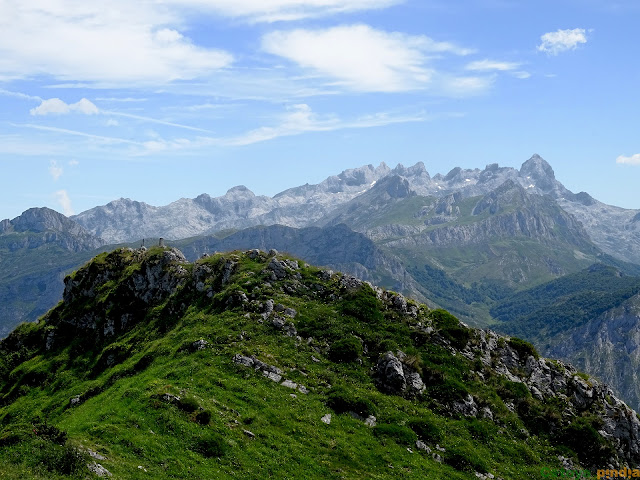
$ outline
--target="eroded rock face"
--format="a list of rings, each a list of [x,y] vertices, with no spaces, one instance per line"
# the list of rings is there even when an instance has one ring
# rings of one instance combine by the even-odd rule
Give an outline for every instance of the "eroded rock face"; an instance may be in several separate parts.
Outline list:
[[[423,393],[426,387],[419,374],[410,366],[402,362],[407,355],[400,351],[395,356],[392,352],[387,352],[379,358],[376,368],[376,376],[379,388],[387,393],[406,396],[414,396]]]
[[[640,421],[636,413],[623,402],[616,397],[611,389],[592,378],[583,378],[574,367],[559,361],[537,358],[532,355],[519,352],[509,344],[508,339],[488,330],[474,330],[474,348],[469,345],[460,353],[469,359],[477,358],[486,366],[493,368],[495,372],[512,382],[521,383],[526,387],[534,398],[545,401],[556,398],[566,402],[566,407],[563,411],[561,422],[567,424],[584,414],[592,414],[596,411],[602,422],[601,435],[612,442],[621,464],[637,464],[640,460]],[[474,399],[467,397],[465,400],[454,404],[454,410],[463,415],[472,414],[476,416],[477,412]],[[491,412],[481,407],[480,412],[484,418],[491,418]],[[474,354],[472,348],[478,349]]]
[[[95,261],[86,268],[80,270],[74,275],[66,277],[63,298],[66,304],[81,304],[85,302],[100,302],[101,297],[107,297],[113,284],[121,283],[117,300],[108,300],[98,309],[82,312],[82,309],[76,309],[75,314],[66,318],[65,323],[81,330],[91,330],[97,332],[97,338],[104,338],[115,335],[124,330],[137,320],[138,311],[167,299],[186,283],[189,273],[185,267],[188,262],[179,250],[172,248],[167,248],[159,254],[148,254],[145,249],[135,250],[127,248],[113,251],[101,261]],[[51,344],[55,344],[56,332],[60,326],[50,332]]]

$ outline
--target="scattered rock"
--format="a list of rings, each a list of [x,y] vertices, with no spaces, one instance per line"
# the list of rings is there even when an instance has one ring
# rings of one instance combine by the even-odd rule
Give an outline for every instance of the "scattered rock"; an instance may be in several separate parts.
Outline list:
[[[281,384],[281,385],[295,390],[298,386],[297,383],[293,382],[289,380],[284,380]]]
[[[210,344],[205,340],[203,338],[192,343],[192,349],[196,351],[203,350]]]
[[[81,402],[81,397],[80,395],[76,395],[76,396],[70,398],[70,406],[76,406],[80,404]]]
[[[303,394],[308,394],[309,392],[309,390],[303,385],[298,385],[298,391]]]
[[[372,415],[369,415],[364,421],[365,425],[372,428],[376,426],[377,424],[376,417]]]
[[[273,381],[279,383],[282,378],[282,376],[276,373],[267,371],[263,371],[263,375]]]
[[[321,418],[321,420],[322,422],[328,425],[331,423],[331,419],[332,417],[330,413],[325,415]]]
[[[475,402],[472,396],[469,393],[466,398],[462,401],[458,401],[453,403],[452,408],[454,413],[465,416],[470,417],[476,417],[478,412],[477,404]]]
[[[417,440],[416,443],[416,448],[419,450],[424,451],[428,453],[431,453],[431,449],[421,440]]]
[[[255,438],[255,434],[248,430],[244,429],[243,428],[243,433],[246,435],[251,438]]]
[[[110,477],[113,475],[106,468],[96,462],[91,462],[87,464],[88,469],[95,474],[100,477]]]

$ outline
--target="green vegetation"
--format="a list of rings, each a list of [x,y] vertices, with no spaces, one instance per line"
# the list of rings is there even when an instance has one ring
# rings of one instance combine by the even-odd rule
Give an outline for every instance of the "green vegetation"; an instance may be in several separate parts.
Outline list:
[[[68,299],[49,312],[39,324],[23,324],[0,344],[0,470],[7,479],[92,478],[86,464],[96,461],[118,478],[190,479],[217,478],[344,478],[469,479],[477,472],[489,472],[506,480],[535,477],[542,467],[559,468],[558,454],[589,464],[589,455],[605,455],[609,444],[591,431],[598,426],[578,420],[571,424],[562,419],[563,404],[534,399],[523,384],[508,381],[475,357],[480,335],[443,310],[431,310],[408,301],[412,314],[401,311],[392,292],[379,292],[359,282],[344,282],[340,274],[329,275],[314,267],[287,268],[284,278],[272,279],[267,255],[217,254],[190,264],[163,261],[168,250],[154,248],[145,253],[124,249],[102,255],[72,275],[77,286]],[[422,395],[386,394],[379,387],[375,368],[382,353],[404,351],[404,366],[422,377],[426,388]],[[469,397],[492,411],[493,421],[455,413],[454,404]],[[289,334],[272,321],[287,307],[298,313],[287,318],[297,331]],[[529,344],[512,338],[501,346],[533,354]],[[576,439],[589,434],[589,450],[583,451]],[[261,363],[248,367],[233,361],[236,356]],[[417,438],[428,444],[431,454],[416,448]],[[377,427],[367,426],[361,418],[376,416]],[[267,300],[276,304],[272,315],[264,315]],[[267,373],[277,371],[283,376],[277,384]],[[153,289],[142,281],[153,277]],[[331,412],[329,425],[320,420]]]
[[[572,274],[519,293],[493,307],[490,312],[496,319],[503,323],[500,328],[505,332],[541,342],[557,334],[582,325],[606,311],[619,305],[625,300],[640,292],[640,278],[623,275],[619,270],[600,264],[596,264],[588,269]]]

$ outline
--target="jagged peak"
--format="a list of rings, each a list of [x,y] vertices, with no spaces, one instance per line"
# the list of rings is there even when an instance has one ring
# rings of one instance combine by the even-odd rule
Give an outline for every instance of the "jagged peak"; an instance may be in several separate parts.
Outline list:
[[[555,174],[550,164],[540,156],[538,154],[534,154],[533,156],[522,164],[520,171],[520,176],[530,176],[536,179],[551,179],[555,180]]]
[[[428,178],[430,178],[425,166],[423,162],[420,161],[413,165],[414,166],[406,167],[401,163],[398,163],[396,167],[391,170],[390,174],[394,174],[411,177],[416,176],[425,176]]]

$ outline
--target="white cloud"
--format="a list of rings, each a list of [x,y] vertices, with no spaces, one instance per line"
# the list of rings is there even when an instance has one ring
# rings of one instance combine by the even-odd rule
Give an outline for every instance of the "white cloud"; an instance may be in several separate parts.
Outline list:
[[[472,71],[509,71],[517,69],[521,64],[514,62],[502,62],[486,59],[482,60],[476,61],[467,64],[466,69]]]
[[[103,3],[80,0],[60,0],[56,1],[36,0],[3,0],[0,5],[0,76],[22,78],[48,74],[58,79],[79,82],[110,82],[118,84],[165,84],[172,81],[208,75],[213,71],[230,65],[233,60],[232,55],[219,49],[199,47],[177,30],[183,25],[183,2],[179,0],[164,2],[130,2],[126,0],[111,0],[107,9]]]
[[[49,166],[49,173],[53,179],[55,181],[56,181],[62,176],[63,172],[63,168],[57,164],[56,160],[51,160]]]
[[[55,196],[56,200],[61,207],[64,215],[69,216],[74,215],[74,211],[71,202],[71,200],[66,190],[60,190],[55,192]]]
[[[30,110],[30,114],[35,116],[37,115],[60,114],[68,114],[74,112],[90,115],[99,113],[97,106],[90,101],[84,98],[77,102],[72,104],[68,104],[58,98],[52,98],[50,99],[42,100],[40,105]]]
[[[394,92],[425,88],[433,78],[433,69],[427,67],[428,54],[447,53],[465,55],[473,52],[446,42],[437,42],[425,36],[412,36],[400,33],[391,33],[374,29],[366,25],[358,25],[340,26],[322,30],[311,30],[299,29],[288,31],[273,31],[262,38],[262,47],[266,52],[283,57],[334,81],[339,85],[358,91],[377,92]]]
[[[537,49],[550,55],[557,55],[562,52],[576,49],[579,44],[587,43],[586,30],[581,28],[561,30],[561,28],[555,32],[544,33],[541,37],[542,43],[538,45]]]
[[[516,71],[518,72],[513,72],[513,76],[519,79],[527,79],[531,77],[532,76],[531,73],[530,73],[526,71]]]
[[[74,159],[75,160],[70,160],[68,163],[69,166],[74,167],[79,165],[79,161],[78,161]]]
[[[625,156],[621,155],[617,157],[616,162],[616,163],[621,164],[636,165],[640,165],[640,154],[635,154],[631,156]]]
[[[119,124],[120,123],[116,120],[112,118],[110,118],[106,121],[105,125],[108,126],[118,126]]]
[[[224,16],[245,18],[253,22],[265,22],[286,21],[367,10],[384,8],[405,2],[402,0],[177,0],[170,1],[166,3],[178,4],[200,9],[212,11]]]

